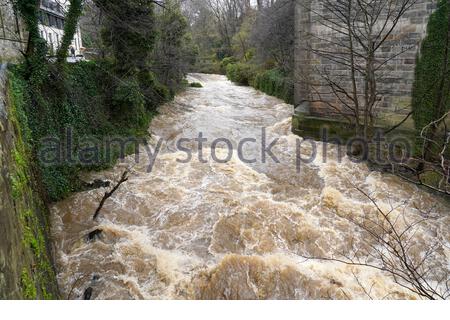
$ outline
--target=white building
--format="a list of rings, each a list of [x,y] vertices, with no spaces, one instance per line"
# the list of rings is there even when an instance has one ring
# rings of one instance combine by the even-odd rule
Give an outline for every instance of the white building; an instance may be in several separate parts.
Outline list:
[[[41,0],[40,11],[40,21],[39,28],[41,35],[47,42],[50,49],[50,55],[54,55],[59,47],[64,34],[65,15],[70,4],[68,0]],[[78,27],[71,45],[76,49],[76,55],[82,55],[82,42],[80,28]]]

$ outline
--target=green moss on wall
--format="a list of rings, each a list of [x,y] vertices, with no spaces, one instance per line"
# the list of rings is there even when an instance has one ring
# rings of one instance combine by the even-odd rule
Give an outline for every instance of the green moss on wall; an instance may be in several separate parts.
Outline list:
[[[23,242],[25,247],[31,250],[33,257],[34,264],[32,267],[32,272],[30,277],[37,291],[39,291],[39,297],[43,299],[52,299],[55,297],[51,292],[56,278],[47,249],[46,238],[44,232],[48,233],[48,231],[44,225],[39,221],[38,214],[30,210],[21,213],[20,219],[23,233]],[[29,286],[23,288],[25,294]]]
[[[58,297],[58,292],[55,273],[53,267],[48,236],[49,232],[48,211],[42,199],[40,188],[35,179],[37,167],[32,155],[32,134],[26,114],[26,96],[24,92],[24,82],[19,78],[11,76],[8,83],[8,95],[9,119],[12,125],[14,137],[14,146],[11,152],[12,165],[10,180],[15,209],[20,229],[16,231],[20,234],[22,247],[20,250],[25,258],[20,277],[20,285],[23,299],[52,299]]]
[[[37,297],[37,292],[34,281],[31,277],[28,270],[25,267],[22,271],[21,276],[21,286],[22,290],[23,298],[27,300],[35,300]]]
[[[13,155],[16,165],[15,171],[11,174],[11,183],[13,191],[13,195],[14,199],[19,199],[23,194],[28,184],[28,178],[26,170],[26,164],[24,154],[16,149],[13,150]]]
[[[298,116],[293,116],[293,132],[304,138],[308,138],[319,141],[323,139],[322,134],[324,129],[327,129],[328,139],[338,138],[344,143],[355,136],[355,130],[354,126],[348,123],[341,121],[330,119],[312,117]]]
[[[343,120],[322,118],[310,116],[298,115],[294,115],[292,122],[292,132],[304,138],[309,138],[318,141],[322,141],[325,128],[326,130],[327,138],[331,141],[338,139],[345,144],[351,139],[355,138],[355,126]],[[403,130],[398,130],[389,134],[385,138],[396,137],[402,137],[413,144],[415,140],[414,131],[409,129]],[[377,126],[373,129],[384,131],[382,126]]]

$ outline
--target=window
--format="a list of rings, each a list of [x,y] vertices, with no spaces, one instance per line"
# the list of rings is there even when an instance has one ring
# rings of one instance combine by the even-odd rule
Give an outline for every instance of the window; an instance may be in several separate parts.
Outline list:
[[[49,24],[49,15],[46,13],[42,11],[40,11],[39,16],[39,20],[42,25],[48,26]]]
[[[56,18],[57,26],[57,28],[63,30],[64,28],[64,20],[60,18]]]
[[[49,15],[49,26],[51,27],[55,27],[57,26],[56,17],[52,15]]]

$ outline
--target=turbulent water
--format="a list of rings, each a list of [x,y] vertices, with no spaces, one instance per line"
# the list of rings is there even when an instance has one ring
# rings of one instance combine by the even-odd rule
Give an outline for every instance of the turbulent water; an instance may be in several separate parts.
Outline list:
[[[353,251],[365,234],[346,217],[361,218],[374,212],[375,208],[369,199],[356,190],[355,185],[373,196],[381,208],[396,208],[394,214],[404,214],[409,221],[416,221],[426,213],[431,219],[419,226],[414,235],[414,250],[417,255],[423,254],[432,243],[438,242],[438,253],[431,258],[433,264],[444,270],[450,265],[449,208],[439,199],[395,177],[369,171],[366,165],[353,163],[348,158],[338,163],[335,148],[327,148],[328,161],[324,162],[322,144],[317,149],[318,155],[315,161],[297,170],[295,154],[299,138],[290,133],[292,106],[247,87],[234,86],[222,76],[194,74],[190,80],[202,82],[204,88],[189,89],[163,108],[151,126],[151,144],[154,148],[161,137],[164,142],[152,171],[148,172],[149,161],[146,150],[142,147],[138,164],[134,156],[126,159],[111,170],[89,175],[86,179],[118,180],[126,168],[130,171],[130,178],[106,203],[97,222],[91,220],[106,188],[76,194],[52,207],[53,227],[59,282],[63,294],[69,299],[80,299],[87,288],[92,287],[94,299],[317,299],[418,298],[413,293],[396,284],[388,274],[370,268],[349,266],[338,262],[309,260],[304,257],[334,257]],[[246,142],[243,154],[246,159],[255,159],[254,164],[241,161],[235,151],[230,161],[215,162],[211,157],[210,143],[217,138],[228,138],[236,150],[241,139],[252,138],[258,142]],[[195,152],[188,163],[179,163],[188,156],[176,146],[180,138],[188,138],[182,146],[196,148],[199,131],[208,141],[202,152],[204,161]],[[263,127],[268,143],[279,138],[272,151],[280,162],[261,158]],[[86,241],[86,234],[98,228],[104,231],[100,239],[93,242]],[[229,155],[226,144],[220,143],[215,158],[224,159]],[[305,157],[312,152],[306,143],[301,150]]]

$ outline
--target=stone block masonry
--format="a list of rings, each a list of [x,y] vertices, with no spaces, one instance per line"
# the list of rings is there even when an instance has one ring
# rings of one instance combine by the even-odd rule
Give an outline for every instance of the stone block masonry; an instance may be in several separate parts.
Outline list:
[[[7,299],[57,299],[59,295],[53,263],[50,240],[49,223],[49,215],[38,181],[34,164],[27,146],[26,137],[26,120],[24,116],[24,107],[26,102],[23,98],[20,84],[17,79],[11,79],[5,64],[0,64],[0,300]]]
[[[324,84],[323,73],[335,80],[345,88],[350,88],[350,72],[348,67],[337,62],[338,55],[327,57],[316,52],[330,50],[330,43],[342,41],[335,31],[325,26],[321,20],[330,17],[321,0],[297,0],[296,13],[296,82],[295,97],[296,111],[307,116],[330,118],[336,118],[345,113],[342,103]],[[416,58],[421,42],[425,38],[428,19],[437,6],[437,0],[417,0],[401,18],[392,34],[377,52],[376,60],[390,59],[382,68],[378,74],[379,78],[377,82],[380,100],[374,113],[376,117],[378,125],[388,127],[402,120],[411,110],[411,98],[414,76]],[[363,93],[362,82],[362,76],[358,84],[359,92]],[[412,120],[404,126],[413,127]],[[364,98],[361,94],[360,99]]]
[[[25,50],[26,46],[26,32],[23,25],[13,9],[12,2],[11,0],[0,0],[0,61],[5,62],[11,62],[19,60],[21,56],[21,51]]]

